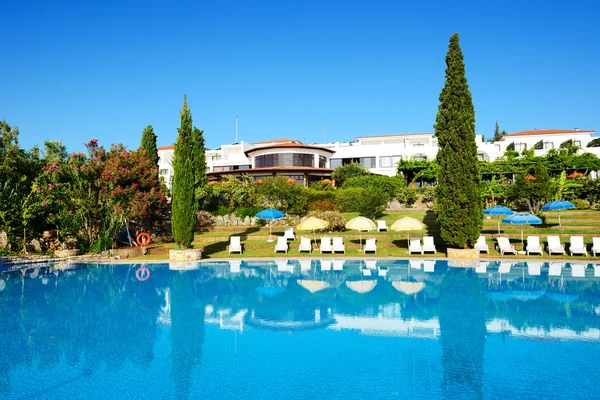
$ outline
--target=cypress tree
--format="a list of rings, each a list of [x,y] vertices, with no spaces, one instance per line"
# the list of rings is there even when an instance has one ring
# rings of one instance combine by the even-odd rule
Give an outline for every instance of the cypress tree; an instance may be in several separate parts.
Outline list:
[[[194,150],[192,132],[192,116],[187,104],[186,96],[184,94],[184,101],[182,110],[180,114],[180,126],[174,148],[174,154],[172,163],[174,171],[172,190],[172,234],[175,242],[180,246],[186,248],[190,247],[193,240],[194,228],[196,220],[196,205],[194,189]]]
[[[157,145],[157,137],[155,134],[151,125],[148,125],[143,131],[139,149],[146,151],[148,157],[152,162],[153,164],[158,165],[159,158],[158,154]]]
[[[439,148],[437,156],[439,167],[437,195],[437,218],[442,238],[450,247],[459,248],[472,247],[480,235],[483,221],[483,206],[480,194],[480,177],[478,169],[477,148],[475,137],[475,123],[474,108],[471,95],[465,75],[465,68],[457,32],[450,39],[446,60],[445,83],[439,98],[440,102],[436,119],[435,130]]]
[[[205,140],[203,136],[203,130],[194,127],[192,133],[194,149],[194,160],[195,182],[195,186],[194,184],[196,190],[205,186],[207,182],[206,166],[205,151]]]

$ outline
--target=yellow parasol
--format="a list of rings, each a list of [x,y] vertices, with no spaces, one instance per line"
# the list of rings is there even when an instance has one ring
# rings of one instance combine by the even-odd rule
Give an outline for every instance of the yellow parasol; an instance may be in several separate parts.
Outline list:
[[[399,291],[408,295],[414,294],[420,292],[425,286],[425,282],[418,282],[398,281],[392,282],[392,286]]]
[[[346,286],[355,292],[363,294],[371,291],[377,285],[377,281],[375,280],[362,280],[360,281],[346,281]]]
[[[407,246],[409,241],[409,234],[408,232],[413,231],[417,231],[425,229],[425,225],[420,221],[414,218],[410,217],[404,217],[391,224],[393,225],[389,228],[395,231],[407,231]]]
[[[305,220],[296,226],[296,229],[302,231],[313,231],[313,237],[315,241],[316,239],[315,234],[315,230],[325,229],[329,224],[329,222],[319,218],[314,217],[310,217]]]
[[[297,283],[312,293],[314,293],[321,290],[329,288],[330,286],[328,282],[316,280],[297,280]]]
[[[345,228],[352,230],[356,230],[360,232],[360,246],[362,250],[362,231],[370,231],[376,229],[376,224],[371,220],[365,217],[360,216],[352,219],[346,223]]]

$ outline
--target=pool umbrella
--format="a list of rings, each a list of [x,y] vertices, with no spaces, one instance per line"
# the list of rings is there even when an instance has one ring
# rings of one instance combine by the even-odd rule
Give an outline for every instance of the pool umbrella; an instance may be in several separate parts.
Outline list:
[[[503,223],[515,225],[535,225],[542,224],[542,220],[534,215],[524,212],[526,213],[516,213],[509,216],[501,220]],[[521,228],[521,233],[522,245],[524,245],[523,232],[523,228]]]
[[[310,217],[296,226],[296,230],[307,231],[313,231],[313,238],[316,242],[315,231],[326,228],[329,224],[329,222],[319,218],[315,217]]]
[[[375,280],[366,280],[362,281],[346,281],[346,286],[352,290],[358,293],[364,294],[370,292],[377,285],[377,281]]]
[[[523,301],[527,301],[534,300],[538,299],[544,295],[544,292],[540,291],[512,291],[512,298],[518,300]],[[509,293],[511,292],[506,292]]]
[[[576,206],[572,203],[567,201],[560,200],[556,200],[558,201],[552,201],[542,206],[541,210],[544,211],[558,211],[558,215],[559,227],[561,227],[560,214],[560,210],[567,209],[574,209],[575,207]]]
[[[392,282],[392,286],[397,290],[405,294],[409,295],[417,293],[421,291],[425,287],[425,283],[423,282],[400,281]]]
[[[271,237],[272,229],[272,221],[274,220],[281,219],[285,217],[285,214],[280,211],[273,208],[269,208],[257,213],[255,217],[258,218],[264,219],[270,221],[269,225],[270,227],[269,242],[273,241]]]
[[[323,290],[330,287],[330,285],[328,282],[317,280],[297,280],[298,284],[312,293],[314,293],[318,291]]]
[[[356,230],[360,232],[360,247],[362,250],[362,231],[370,231],[376,229],[376,224],[372,220],[365,217],[360,216],[355,218],[354,218],[347,222],[345,226],[346,229]]]
[[[407,247],[409,243],[409,231],[416,231],[425,229],[425,225],[420,221],[414,218],[410,217],[403,217],[395,222],[391,225],[390,229],[396,231],[407,231]]]
[[[504,215],[511,215],[515,213],[507,207],[499,205],[497,205],[492,207],[488,208],[483,211],[484,215],[494,215],[498,216],[498,234],[500,234],[500,220],[499,216]]]

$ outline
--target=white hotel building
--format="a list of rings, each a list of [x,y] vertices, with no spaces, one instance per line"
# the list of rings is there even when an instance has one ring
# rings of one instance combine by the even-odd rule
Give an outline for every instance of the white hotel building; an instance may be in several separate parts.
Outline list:
[[[436,157],[438,150],[437,138],[431,133],[417,133],[413,134],[394,134],[370,136],[360,136],[350,142],[335,142],[324,144],[304,144],[296,140],[282,139],[250,143],[245,142],[223,145],[213,150],[206,150],[207,174],[210,181],[220,180],[227,175],[240,176],[243,172],[257,180],[275,176],[284,176],[295,179],[297,183],[307,185],[315,181],[330,178],[333,171],[338,165],[356,162],[363,164],[371,173],[391,176],[396,175],[397,170],[396,163],[401,160],[431,160]],[[476,135],[479,160],[493,161],[501,157],[510,145],[514,150],[520,151],[533,148],[536,155],[544,155],[552,148],[558,149],[563,142],[570,140],[581,148],[580,152],[590,152],[600,157],[600,147],[586,147],[594,138],[595,130],[580,130],[576,128],[571,130],[559,130],[555,129],[522,131],[508,134],[496,142],[485,142],[482,135]],[[170,188],[173,174],[171,162],[173,155],[173,146],[158,147],[160,173]]]

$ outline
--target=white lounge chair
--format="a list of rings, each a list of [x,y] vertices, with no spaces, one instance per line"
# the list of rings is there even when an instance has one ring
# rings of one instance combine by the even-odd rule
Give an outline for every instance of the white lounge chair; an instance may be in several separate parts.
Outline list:
[[[559,236],[548,236],[547,239],[547,253],[550,255],[555,254],[559,254],[566,255],[564,247],[560,242],[560,240]]]
[[[409,254],[416,253],[424,254],[423,253],[423,251],[420,238],[410,238],[409,244],[409,248],[408,250]]]
[[[337,252],[341,252],[345,254],[345,246],[343,242],[343,238],[341,237],[334,237],[333,240],[333,246],[332,248],[334,253]]]
[[[542,262],[527,262],[528,274],[531,276],[540,276],[541,274]]]
[[[365,253],[370,252],[376,253],[377,249],[376,240],[375,238],[369,238],[371,239],[366,239],[365,243],[364,250]]]
[[[423,268],[424,272],[430,272],[430,273],[435,271],[435,265],[436,261],[434,260],[424,260],[423,263]]]
[[[378,232],[387,231],[388,231],[388,226],[387,228],[386,221],[384,220],[378,220],[377,223],[377,228]]]
[[[330,237],[323,237],[321,238],[320,251],[321,253],[326,252],[333,252],[333,250]]]
[[[555,262],[550,262],[549,265],[549,270],[548,275],[554,277],[561,276],[562,272],[562,269],[564,265],[563,263]]]
[[[480,261],[478,266],[475,268],[476,273],[481,274],[485,274],[487,271],[487,267],[489,263],[488,261]]]
[[[238,236],[231,236],[230,239],[230,243],[228,247],[229,253],[229,254],[237,252],[241,254],[242,254],[242,246],[240,240],[242,239]]]
[[[579,277],[584,278],[586,274],[586,272],[587,264],[579,263],[570,263],[571,269],[571,273],[572,277]]]
[[[482,252],[489,253],[489,246],[487,245],[485,236],[480,236],[474,246],[474,248],[480,251],[480,253]]]
[[[585,245],[583,236],[571,236],[570,238],[570,242],[569,251],[571,255],[572,256],[577,254],[578,255],[583,255],[588,256],[587,250]]]
[[[516,250],[510,243],[508,238],[504,237],[498,237],[497,240],[498,247],[498,251],[503,255],[506,253],[511,253],[516,255],[517,254]]]
[[[365,260],[365,267],[372,270],[376,270],[377,268],[377,260]]]
[[[600,264],[595,264],[593,265],[594,271],[594,277],[600,277]]]
[[[424,236],[423,239],[422,251],[423,253],[427,252],[431,252],[436,253],[436,248],[434,242],[434,238],[431,236]]]
[[[321,271],[331,271],[332,265],[332,260],[328,259],[324,259],[320,261],[321,267]]]
[[[333,263],[333,270],[336,271],[343,271],[343,267],[345,262],[345,260],[341,259],[334,259],[332,265]]]
[[[288,240],[295,240],[295,235],[292,227],[287,227],[285,228],[284,229],[284,237]]]
[[[301,241],[299,247],[299,252],[307,252],[311,253],[312,251],[311,239],[307,237],[302,236],[301,239]]]
[[[596,257],[600,252],[600,237],[593,237],[592,240],[593,242],[591,251],[593,256]]]
[[[283,236],[279,236],[277,242],[275,246],[274,253],[276,253],[282,251],[286,253],[288,252],[288,249],[289,247],[287,243],[287,239]]]
[[[543,255],[543,250],[539,240],[539,236],[528,236],[527,239],[526,254],[528,255],[532,253]]]
[[[361,271],[362,275],[366,277],[370,277],[372,273],[370,269],[365,267],[361,267]]]
[[[422,269],[422,260],[416,260],[410,259],[409,262],[410,269],[418,269],[418,270]]]

